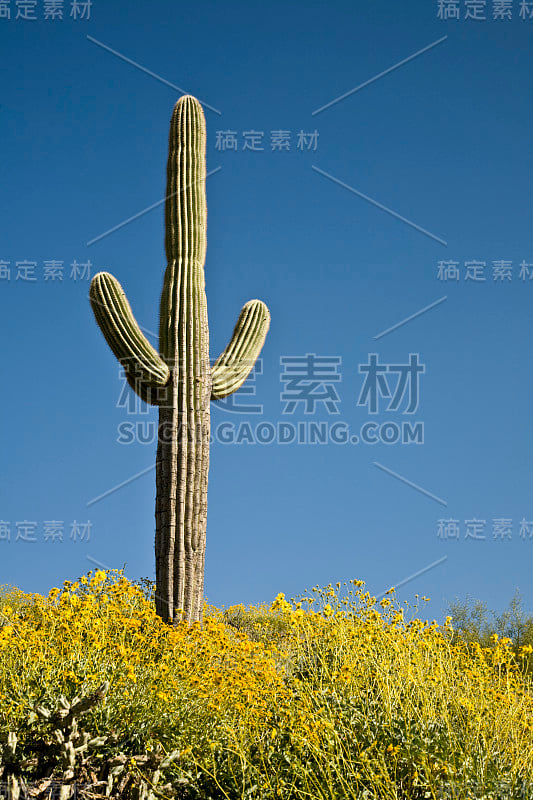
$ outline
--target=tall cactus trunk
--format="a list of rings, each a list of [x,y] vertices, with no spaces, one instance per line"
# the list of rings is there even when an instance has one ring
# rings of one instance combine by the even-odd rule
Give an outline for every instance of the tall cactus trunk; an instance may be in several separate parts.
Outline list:
[[[90,292],[91,305],[97,322],[110,348],[124,368],[128,383],[145,402],[159,406],[159,428],[156,471],[156,611],[162,619],[174,624],[183,619],[189,622],[202,621],[210,430],[210,399],[219,400],[238,390],[246,379],[262,348],[270,323],[269,309],[260,300],[250,300],[242,308],[230,341],[211,369],[209,358],[209,339],[204,271],[206,248],[206,161],[206,128],[202,108],[194,97],[186,95],[177,102],[172,117],[170,130],[165,213],[165,245],[167,261],[160,307],[159,354],[149,343],[140,330],[121,285],[111,274],[102,271],[93,277]]]
[[[202,619],[207,505],[207,488],[209,457],[211,378],[209,358],[209,339],[204,272],[206,244],[205,149],[206,143],[205,122],[200,105],[191,97],[176,106],[171,121],[167,170],[166,231],[165,243],[168,266],[165,273],[160,312],[160,351],[170,369],[170,383],[164,403],[160,406],[156,478],[157,491],[155,552],[156,556],[157,614],[173,622],[182,615],[194,622]]]
[[[195,399],[195,386],[189,379],[174,376],[169,406],[159,408],[159,436],[156,464],[156,534],[155,543],[157,595],[156,600],[156,612],[166,621],[177,622],[182,614],[192,622],[202,620],[206,531],[210,424],[209,403],[202,408],[200,395],[205,395],[203,380]],[[182,401],[186,406],[185,411],[179,411]]]

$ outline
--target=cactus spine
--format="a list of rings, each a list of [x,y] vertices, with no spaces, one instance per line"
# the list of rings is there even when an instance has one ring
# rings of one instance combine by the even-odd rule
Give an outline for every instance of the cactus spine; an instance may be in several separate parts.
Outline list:
[[[210,400],[228,396],[244,383],[263,346],[270,322],[270,315],[265,303],[251,299],[242,309],[229,344],[211,368],[209,357],[209,336],[204,271],[206,248],[206,129],[202,108],[195,98],[185,95],[175,105],[170,127],[165,216],[165,245],[167,261],[160,306],[159,354],[149,343],[141,332],[120,284],[109,272],[98,273],[92,280],[90,292],[91,305],[97,322],[112,351],[124,368],[128,382],[143,400],[159,407],[159,428],[156,467],[155,553],[156,563],[156,611],[162,618],[175,624],[182,618],[189,622],[202,621],[210,429]]]

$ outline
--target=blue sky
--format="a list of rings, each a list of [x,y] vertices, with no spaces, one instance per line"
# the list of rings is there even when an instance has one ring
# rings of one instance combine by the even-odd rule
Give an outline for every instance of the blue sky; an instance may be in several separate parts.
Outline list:
[[[449,602],[470,595],[501,612],[518,588],[528,611],[533,607],[533,529],[531,380],[533,282],[531,104],[533,85],[533,4],[477,4],[484,19],[465,18],[474,6],[459,0],[459,19],[443,19],[436,2],[308,2],[304,4],[220,2],[130,4],[120,0],[94,0],[89,15],[65,0],[63,18],[45,19],[45,0],[36,0],[35,19],[24,19],[23,3],[12,0],[0,21],[4,70],[0,106],[2,136],[0,274],[3,381],[0,422],[3,474],[0,489],[0,582],[42,593],[99,565],[125,569],[128,577],[154,576],[155,439],[149,435],[158,411],[125,402],[120,370],[95,323],[88,299],[88,277],[105,268],[120,280],[141,326],[156,333],[164,266],[163,213],[168,126],[174,103],[186,91],[203,101],[207,122],[208,242],[206,276],[212,359],[224,348],[243,302],[257,296],[268,304],[273,318],[258,373],[237,397],[241,412],[213,405],[205,593],[215,605],[270,601],[281,591],[292,597],[316,585],[361,578],[376,596],[394,585],[401,601],[428,595],[423,616],[443,620]],[[306,372],[300,373],[294,413],[286,413],[281,358],[324,357],[338,380],[314,388],[332,401],[310,400],[311,414],[305,414]],[[280,444],[277,426],[294,431],[313,422],[360,437],[358,444]],[[384,371],[376,415],[360,400],[366,363],[373,352]],[[396,409],[391,401],[411,353],[423,368],[416,398],[410,380]],[[382,441],[362,442],[363,425],[377,421]],[[411,423],[424,439],[402,444],[400,433]],[[270,442],[246,444],[259,425]],[[233,431],[242,444],[221,441]]]

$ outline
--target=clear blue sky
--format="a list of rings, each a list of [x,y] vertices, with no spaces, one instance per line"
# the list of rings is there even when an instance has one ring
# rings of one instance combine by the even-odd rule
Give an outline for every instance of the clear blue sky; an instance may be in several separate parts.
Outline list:
[[[35,20],[24,19],[23,3],[10,0],[11,19],[0,18],[3,71],[0,105],[2,140],[1,172],[0,313],[2,348],[0,531],[11,540],[0,540],[0,582],[43,593],[99,564],[125,569],[130,578],[154,575],[155,441],[119,443],[120,431],[148,432],[158,411],[124,407],[119,369],[93,319],[83,267],[71,278],[73,261],[112,272],[122,284],[141,326],[155,333],[164,266],[163,213],[168,126],[174,103],[186,91],[204,102],[208,135],[208,234],[206,281],[213,359],[225,345],[243,302],[256,296],[268,303],[272,318],[260,373],[236,402],[263,404],[261,415],[213,407],[206,565],[206,595],[215,605],[271,601],[280,590],[290,597],[317,585],[358,578],[376,595],[422,571],[398,589],[400,600],[429,595],[423,615],[442,621],[448,602],[468,594],[501,611],[519,587],[526,609],[533,610],[533,445],[531,412],[533,307],[532,162],[533,23],[518,0],[509,5],[511,20],[487,1],[484,20],[465,19],[465,0],[458,4],[460,19],[440,19],[437,2],[246,2],[127,3],[123,0],[94,0],[89,18],[73,18],[71,0],[64,2],[64,19],[45,19],[45,0],[36,2]],[[350,437],[375,420],[393,437],[407,423],[423,423],[424,443],[223,444],[219,433],[246,423],[251,431],[314,421],[350,427]],[[329,410],[321,400],[305,415],[305,383],[296,383],[294,414],[283,413],[280,357],[326,356],[341,379],[313,389],[334,400]],[[382,397],[406,372],[411,353],[422,366],[418,398]],[[377,415],[359,401],[371,353],[382,368]],[[457,520],[458,537],[439,536],[439,520]],[[89,502],[145,470],[144,474],[89,506]],[[484,519],[483,539],[480,530],[466,522]],[[224,149],[234,136],[237,149]]]

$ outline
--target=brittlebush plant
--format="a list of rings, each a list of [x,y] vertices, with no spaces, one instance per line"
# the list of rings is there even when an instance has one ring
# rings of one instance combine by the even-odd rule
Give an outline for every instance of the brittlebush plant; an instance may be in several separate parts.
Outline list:
[[[0,598],[0,738],[15,731],[21,757],[31,757],[36,723],[31,715],[36,704],[52,707],[60,695],[70,698],[94,692],[105,680],[110,686],[104,701],[87,712],[83,725],[91,737],[110,737],[98,753],[86,755],[85,775],[118,752],[133,756],[162,748],[164,753],[179,752],[163,775],[168,795],[186,798],[307,798],[533,798],[533,699],[530,680],[523,673],[532,647],[524,647],[517,660],[506,639],[493,638],[490,647],[453,642],[451,618],[443,625],[414,617],[408,621],[392,590],[379,603],[365,590],[362,582],[313,589],[308,596],[287,601],[281,593],[270,606],[218,608],[206,604],[203,623],[167,626],[155,612],[150,582],[131,583],[117,570],[91,573],[44,596],[14,591]],[[28,766],[28,779],[39,778]]]

